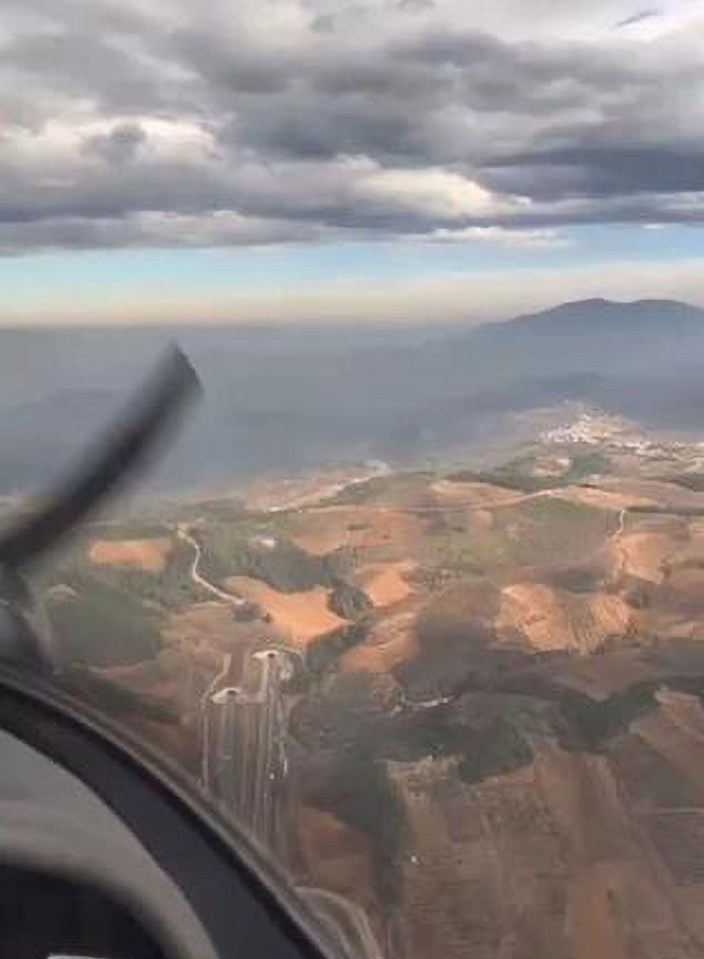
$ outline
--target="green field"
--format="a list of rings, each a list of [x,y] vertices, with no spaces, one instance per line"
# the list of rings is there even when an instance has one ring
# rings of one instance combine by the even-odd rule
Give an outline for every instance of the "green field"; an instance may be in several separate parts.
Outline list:
[[[202,549],[202,569],[205,576],[216,582],[223,583],[230,576],[246,576],[258,579],[283,592],[295,592],[321,586],[333,587],[338,577],[346,570],[343,556],[319,557],[308,553],[281,535],[273,536],[272,531],[258,528],[256,533],[238,523],[207,526],[193,531]],[[272,536],[273,544],[264,544],[257,538],[265,535]]]
[[[177,543],[169,556],[164,569],[157,573],[128,567],[97,565],[88,560],[86,537],[75,543],[61,561],[42,571],[39,587],[43,594],[52,630],[64,655],[70,662],[98,666],[125,665],[152,658],[161,648],[161,631],[167,617],[175,611],[208,598],[208,594],[190,580],[191,550],[186,543]]]
[[[451,474],[446,478],[452,482],[483,482],[511,490],[528,493],[561,488],[579,482],[589,475],[609,473],[611,467],[608,459],[597,451],[575,455],[570,466],[563,474],[546,476],[537,473],[538,459],[534,456],[520,457],[494,469],[485,471],[463,470]]]
[[[338,494],[321,501],[321,505],[338,505],[389,504],[398,503],[400,499],[425,487],[427,480],[432,478],[435,474],[431,472],[421,471],[412,471],[374,477],[348,486]]]
[[[518,566],[570,566],[582,561],[602,545],[609,531],[607,514],[598,508],[550,497],[541,497],[493,510],[494,525],[490,530],[466,531],[451,528],[439,529],[427,537],[423,550],[422,561],[424,566],[470,573],[488,573]]]
[[[136,596],[128,590],[110,586],[100,580],[87,578],[79,582],[74,580],[74,594],[47,602],[47,610],[53,634],[59,646],[62,657],[73,663],[104,667],[136,663],[154,657],[161,647],[159,614],[149,608]]]

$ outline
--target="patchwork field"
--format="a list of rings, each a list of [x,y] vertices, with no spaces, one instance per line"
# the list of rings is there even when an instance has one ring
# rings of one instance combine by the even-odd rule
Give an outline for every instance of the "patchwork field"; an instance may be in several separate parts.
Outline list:
[[[552,589],[544,585],[531,583],[517,583],[502,590],[501,608],[497,620],[497,630],[500,635],[507,630],[511,633],[517,631],[527,637],[531,645],[537,650],[566,649],[580,653],[590,653],[600,648],[609,638],[627,635],[631,629],[632,610],[620,596],[595,593],[580,595]]]
[[[614,542],[612,547],[616,569],[621,573],[656,584],[663,584],[665,577],[665,564],[678,550],[681,546],[676,534],[664,532],[628,532]]]
[[[424,534],[422,519],[412,514],[384,506],[332,506],[327,508],[315,508],[296,515],[290,518],[291,538],[300,547],[315,555],[324,555],[343,548],[358,551],[384,551],[404,559],[414,554]]]
[[[545,445],[489,472],[415,472],[359,477],[345,470],[252,485],[250,501],[188,503],[184,538],[116,526],[83,544],[45,581],[46,599],[54,630],[83,668],[118,690],[115,709],[134,710],[134,726],[197,768],[212,682],[257,689],[264,675],[255,655],[269,645],[294,649],[295,672],[280,688],[277,741],[286,752],[286,778],[276,784],[287,865],[303,885],[328,891],[366,909],[391,959],[699,959],[704,953],[704,523],[704,493],[681,486],[682,454],[640,466],[637,454]],[[164,702],[177,712],[178,722],[164,723]],[[180,522],[171,505],[167,526]]]
[[[522,501],[527,497],[523,495],[518,495],[513,491],[488,483],[471,481],[467,482],[443,479],[433,483],[430,490],[438,496],[440,500],[450,505],[459,504],[477,509],[494,507]]]

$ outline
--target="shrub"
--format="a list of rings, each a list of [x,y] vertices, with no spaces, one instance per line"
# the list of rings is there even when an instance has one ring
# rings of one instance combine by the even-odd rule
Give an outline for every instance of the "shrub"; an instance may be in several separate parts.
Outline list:
[[[316,639],[306,649],[306,664],[311,673],[319,676],[334,669],[342,655],[348,650],[364,641],[369,632],[369,623],[365,620],[360,620],[352,624],[341,628]]]
[[[145,606],[138,597],[95,580],[82,588],[80,592],[48,603],[47,609],[52,629],[64,653],[71,662],[99,666],[109,666],[133,664],[154,657],[162,645],[158,626],[159,617]]]
[[[342,618],[349,620],[357,620],[366,614],[373,608],[373,604],[365,592],[341,579],[335,579],[328,605],[331,611]]]

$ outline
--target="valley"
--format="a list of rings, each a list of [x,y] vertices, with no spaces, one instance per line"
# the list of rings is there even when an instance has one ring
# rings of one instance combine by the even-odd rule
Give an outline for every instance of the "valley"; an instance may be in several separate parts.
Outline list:
[[[704,707],[704,476],[699,442],[658,436],[604,414],[568,409],[573,421],[544,433],[492,468],[346,471],[259,480],[239,498],[164,503],[142,519],[92,526],[46,577],[45,596],[57,646],[68,665],[65,681],[80,697],[112,697],[114,714],[182,764],[228,815],[234,815],[281,859],[293,882],[331,913],[351,951],[404,959],[468,959],[574,957],[698,959],[704,950]]]

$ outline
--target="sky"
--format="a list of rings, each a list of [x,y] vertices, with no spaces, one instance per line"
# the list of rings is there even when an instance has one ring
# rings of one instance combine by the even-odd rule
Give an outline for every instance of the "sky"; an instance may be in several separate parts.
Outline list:
[[[283,322],[480,322],[580,297],[676,297],[704,305],[704,62],[704,0],[491,0],[125,0],[3,0],[0,15],[0,323]]]

